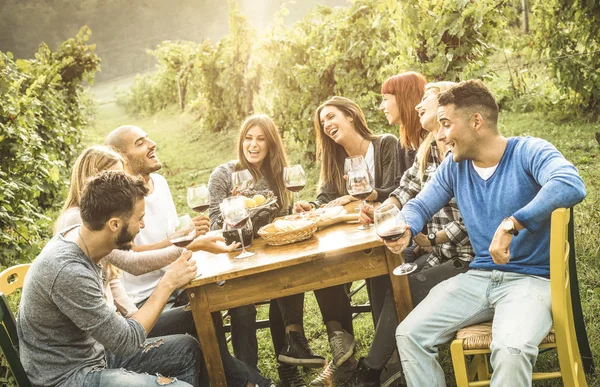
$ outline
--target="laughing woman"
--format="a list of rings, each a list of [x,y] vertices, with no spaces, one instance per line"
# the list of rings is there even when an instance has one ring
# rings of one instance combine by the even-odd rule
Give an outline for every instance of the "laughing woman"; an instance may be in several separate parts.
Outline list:
[[[319,192],[317,199],[309,203],[301,201],[294,204],[295,211],[307,211],[322,205],[329,206],[344,205],[356,199],[347,194],[344,172],[344,162],[346,157],[362,155],[374,180],[374,190],[367,200],[374,201],[384,201],[397,185],[399,180],[398,141],[396,137],[390,134],[378,135],[373,134],[368,127],[364,114],[356,103],[347,98],[336,96],[325,102],[317,108],[314,121],[317,146],[317,160],[321,165]],[[354,342],[349,300],[342,285],[314,291],[329,335],[333,360],[323,372],[311,385],[329,385],[339,367],[346,369],[354,367],[357,361],[353,358]]]
[[[272,190],[277,197],[280,215],[287,214],[291,201],[291,195],[284,186],[283,171],[288,164],[288,158],[279,132],[274,122],[266,115],[258,114],[247,118],[241,127],[238,144],[238,159],[219,166],[211,174],[208,187],[211,199],[209,214],[212,229],[220,229],[223,221],[219,205],[225,198],[231,196],[233,191],[232,172],[246,169],[250,171],[254,179],[254,189],[258,191],[263,190]],[[311,352],[303,331],[303,314],[304,294],[298,294],[271,301],[270,310],[271,331],[275,352],[279,359],[284,359],[288,364],[281,364],[278,368],[281,384],[288,386],[300,386],[304,384],[296,366],[313,367],[322,367],[326,359]],[[258,346],[256,336],[256,309],[254,305],[230,309],[234,355],[256,368],[258,359]]]

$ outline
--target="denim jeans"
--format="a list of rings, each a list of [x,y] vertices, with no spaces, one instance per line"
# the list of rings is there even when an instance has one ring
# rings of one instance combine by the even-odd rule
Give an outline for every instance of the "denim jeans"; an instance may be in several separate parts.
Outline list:
[[[218,341],[227,384],[235,387],[246,386],[248,382],[261,387],[270,385],[270,381],[262,376],[258,371],[230,354],[224,336],[217,327],[217,337]],[[148,335],[148,338],[173,335],[186,334],[196,336],[195,325],[191,311],[186,311],[183,306],[175,307],[171,306],[170,308],[164,310],[153,328]],[[204,372],[200,381],[200,385],[208,385],[208,374]],[[222,327],[220,318],[220,314],[217,316],[213,315],[213,323]]]
[[[114,354],[108,351],[106,352],[107,368],[90,372],[86,377],[84,385],[89,387],[112,386],[116,387],[168,385],[173,386],[208,386],[208,383],[200,384],[200,376],[204,367],[202,354],[198,343],[193,337],[186,335],[168,336],[146,340],[146,346],[141,348],[133,355],[127,356]]]
[[[396,343],[393,339],[398,324],[398,320],[389,275],[371,278],[371,290],[372,301],[376,302],[375,297],[381,298],[380,302],[384,305],[380,309],[379,318],[377,319],[373,341],[363,362],[371,369],[382,370],[385,366],[396,349]],[[468,264],[458,259],[452,259],[434,267],[428,266],[422,270],[408,275],[409,285],[414,306],[421,302],[435,285],[454,276],[469,270]],[[377,310],[374,305],[373,311]]]
[[[407,317],[398,327],[396,333],[397,344],[408,386],[445,386],[444,373],[437,360],[438,346],[452,339],[458,329],[470,325],[493,319],[491,351],[491,365],[494,370],[491,382],[491,386],[531,386],[532,369],[538,354],[538,345],[549,331],[552,325],[550,281],[540,277],[508,272],[476,270],[471,269],[468,273],[458,275],[441,283],[432,289],[429,294]]]

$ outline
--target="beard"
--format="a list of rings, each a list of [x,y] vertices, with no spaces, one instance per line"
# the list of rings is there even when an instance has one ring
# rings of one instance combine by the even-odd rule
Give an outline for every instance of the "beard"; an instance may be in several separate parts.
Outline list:
[[[133,246],[133,241],[136,236],[129,232],[128,229],[129,224],[127,223],[121,230],[117,236],[115,240],[115,245],[118,250],[125,250],[123,251],[131,250]]]
[[[161,169],[163,165],[159,162],[152,166],[148,165],[145,160],[141,160],[133,158],[127,160],[129,165],[128,168],[133,176],[140,175],[148,175]]]

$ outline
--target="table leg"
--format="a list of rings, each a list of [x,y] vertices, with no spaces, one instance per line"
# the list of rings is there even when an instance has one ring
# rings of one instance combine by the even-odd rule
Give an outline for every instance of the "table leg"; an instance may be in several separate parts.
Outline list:
[[[204,288],[204,286],[187,289],[197,334],[204,357],[210,380],[211,387],[226,387],[226,381],[215,329]]]
[[[394,269],[404,262],[399,254],[393,254],[386,246],[384,249],[389,274],[391,282],[393,295],[396,305],[396,310],[399,323],[408,315],[413,308],[412,299],[407,275],[396,276],[392,274]]]

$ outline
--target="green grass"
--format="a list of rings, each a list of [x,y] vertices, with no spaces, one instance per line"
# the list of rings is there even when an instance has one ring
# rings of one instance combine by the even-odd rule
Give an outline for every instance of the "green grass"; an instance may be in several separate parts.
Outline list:
[[[593,124],[580,123],[576,119],[566,122],[557,122],[550,117],[539,114],[522,114],[503,112],[501,116],[500,129],[505,136],[530,135],[546,139],[555,145],[579,170],[586,183],[589,197],[575,209],[576,231],[576,244],[581,296],[590,341],[595,359],[600,362],[600,323],[594,318],[600,314],[600,277],[599,250],[600,232],[597,226],[600,222],[599,194],[600,170],[598,163],[599,147],[594,138],[597,127]],[[95,126],[90,127],[86,134],[88,144],[100,143],[109,131],[121,124],[133,124],[142,127],[158,145],[158,155],[164,166],[161,173],[168,179],[178,212],[189,212],[185,199],[186,187],[192,183],[207,182],[212,169],[223,162],[236,158],[237,133],[213,133],[203,130],[191,116],[179,113],[176,109],[167,110],[147,118],[131,118],[114,104],[100,105]],[[312,348],[318,353],[329,356],[329,348],[325,331],[313,293],[307,295],[305,305],[305,329]],[[276,364],[268,329],[257,332],[259,340],[259,366],[264,375],[277,380]],[[370,315],[362,314],[354,320],[358,355],[365,356],[372,338],[373,324]],[[309,183],[302,193],[303,198],[313,198],[318,172],[315,167],[304,164],[309,176]],[[450,386],[455,384],[447,345],[440,350],[440,358]],[[538,362],[538,369],[550,370],[556,363],[556,355],[551,352],[542,354]],[[285,139],[290,159],[294,162],[302,161],[302,152],[291,140]],[[364,289],[355,296],[354,303],[362,303],[368,300]],[[561,386],[560,381],[536,382],[535,386]],[[600,373],[588,380],[590,386],[600,386]],[[268,318],[267,306],[259,308],[259,318]],[[317,371],[312,371],[304,377],[308,383]]]

